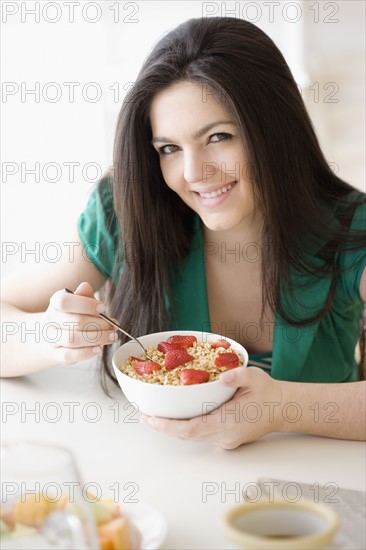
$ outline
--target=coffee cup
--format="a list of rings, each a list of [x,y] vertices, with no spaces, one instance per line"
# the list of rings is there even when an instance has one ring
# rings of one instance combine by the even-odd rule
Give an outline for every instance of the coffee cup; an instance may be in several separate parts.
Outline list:
[[[305,499],[295,502],[273,499],[272,501],[244,502],[232,508],[225,514],[223,527],[226,537],[239,548],[249,550],[312,550],[325,548],[332,540],[339,526],[339,518],[335,511],[328,506]]]

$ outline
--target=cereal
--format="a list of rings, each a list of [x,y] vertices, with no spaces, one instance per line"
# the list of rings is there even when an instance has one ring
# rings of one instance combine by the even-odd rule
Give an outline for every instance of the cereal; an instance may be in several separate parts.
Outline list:
[[[169,370],[165,369],[165,352],[159,351],[158,346],[152,346],[147,348],[147,352],[150,358],[156,363],[161,366],[161,369],[155,370],[150,374],[138,374],[134,368],[135,358],[129,357],[128,361],[118,368],[122,371],[121,372],[137,380],[153,384],[168,385],[184,385],[180,378],[181,371],[185,369],[195,369],[208,372],[209,376],[208,383],[218,379],[221,373],[228,369],[224,366],[215,366],[215,359],[220,355],[227,352],[234,353],[239,357],[239,366],[243,365],[243,357],[232,348],[224,346],[217,347],[213,346],[216,342],[196,342],[191,346],[184,348],[188,354],[193,357],[193,360]],[[140,359],[146,358],[141,355]]]

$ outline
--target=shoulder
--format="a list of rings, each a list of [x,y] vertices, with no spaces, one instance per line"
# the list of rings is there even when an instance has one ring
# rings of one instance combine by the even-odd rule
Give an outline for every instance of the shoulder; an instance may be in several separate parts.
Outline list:
[[[111,176],[107,175],[106,175],[98,182],[96,187],[95,189],[98,193],[102,200],[107,204],[113,203],[113,180]]]
[[[343,200],[338,212],[345,231],[344,236],[344,240],[341,247],[338,259],[338,265],[341,271],[340,276],[341,286],[349,299],[353,302],[361,300],[366,301],[366,213],[366,194],[356,191],[351,193],[347,196],[347,200]]]
[[[366,231],[366,194],[356,190],[351,192],[337,202],[335,208],[336,215],[341,222],[352,231]]]
[[[98,182],[91,195],[92,200],[94,195],[96,205],[100,208],[107,217],[111,216],[112,214],[115,215],[114,209],[113,192],[113,180],[111,176],[105,176]]]
[[[80,240],[90,260],[94,263],[104,276],[111,277],[116,263],[119,258],[121,243],[119,223],[114,209],[113,196],[113,180],[109,177],[104,177],[98,183],[91,192],[88,202],[78,221],[78,229]]]
[[[114,209],[113,192],[113,179],[109,176],[105,176],[100,180],[92,190],[87,203],[86,207],[82,213],[81,219],[84,224],[92,223],[97,225],[100,228],[113,235],[118,231],[117,217]]]
[[[365,267],[362,274],[360,281],[360,287],[359,289],[360,295],[363,301],[366,303],[366,267]]]

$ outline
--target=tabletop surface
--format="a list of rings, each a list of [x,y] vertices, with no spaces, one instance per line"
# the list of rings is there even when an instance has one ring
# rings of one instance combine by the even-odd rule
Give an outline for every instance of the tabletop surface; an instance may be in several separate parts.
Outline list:
[[[120,499],[130,506],[151,504],[165,516],[169,532],[161,549],[219,549],[231,547],[221,531],[222,517],[226,510],[249,495],[248,487],[256,487],[258,478],[275,478],[321,485],[328,483],[335,487],[365,490],[365,443],[339,440],[296,434],[273,434],[229,452],[210,444],[173,439],[138,422],[140,414],[126,399],[119,388],[112,389],[111,397],[106,396],[100,387],[94,361],[77,364],[57,367],[25,377],[1,380],[2,420],[2,441],[12,441],[25,438],[64,445],[73,451],[84,483],[93,482],[98,484],[103,498],[114,498],[118,489]]]

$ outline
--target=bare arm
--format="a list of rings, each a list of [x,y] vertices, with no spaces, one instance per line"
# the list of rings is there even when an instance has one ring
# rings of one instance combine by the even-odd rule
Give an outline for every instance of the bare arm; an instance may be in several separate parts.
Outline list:
[[[365,268],[362,275],[360,283],[360,295],[364,302],[366,302],[366,268]]]
[[[366,440],[366,381],[358,382],[331,384],[300,383],[292,382],[280,382],[282,391],[282,400],[278,416],[278,431],[287,432],[298,432],[334,438],[353,440]]]
[[[277,430],[284,432],[296,432],[305,433],[327,437],[352,440],[366,440],[366,381],[332,384],[304,383],[277,381],[280,387],[282,396],[277,418]],[[366,267],[360,280],[360,296],[366,302]]]
[[[53,366],[61,362],[72,362],[94,356],[93,347],[90,343],[86,348],[79,345],[68,358],[60,338],[59,344],[50,345],[52,339],[56,340],[57,334],[56,327],[71,320],[78,321],[82,315],[85,320],[97,315],[95,308],[99,301],[92,298],[93,294],[91,288],[89,299],[84,298],[82,309],[86,303],[86,309],[78,311],[78,317],[72,317],[63,311],[60,299],[54,298],[55,317],[52,319],[52,310],[49,315],[44,314],[50,307],[50,298],[58,291],[66,287],[75,290],[82,281],[88,281],[96,292],[106,280],[95,266],[87,257],[76,232],[68,242],[78,243],[73,248],[73,254],[69,248],[64,247],[61,259],[56,263],[41,263],[30,271],[25,269],[19,276],[11,276],[2,282],[1,311],[2,340],[1,376],[5,377],[18,376]],[[76,300],[79,308],[80,298],[72,297]],[[103,325],[102,329],[111,328]],[[84,297],[89,295],[84,291]]]
[[[279,423],[280,431],[289,432],[293,431],[343,439],[366,440],[366,381],[361,382],[332,384],[324,384],[281,382],[282,390],[282,413],[279,417]],[[360,294],[363,300],[366,301],[366,268],[360,280]],[[287,406],[289,413],[294,415],[296,420],[296,403],[299,407],[298,412],[298,420],[291,422],[289,416],[283,408]],[[292,407],[284,403],[295,403]]]
[[[224,372],[220,378],[227,385],[240,388],[232,399],[206,416],[200,416],[187,420],[174,420],[163,418],[142,416],[141,420],[157,430],[179,438],[211,442],[225,449],[233,449],[273,432],[296,432],[350,440],[364,440],[366,436],[365,417],[365,402],[366,382],[360,382],[337,384],[321,384],[286,382],[274,379],[257,367],[240,367]]]
[[[155,429],[179,438],[205,441],[209,441],[225,449],[233,449],[242,444],[256,440],[272,432],[298,432],[326,437],[350,440],[366,440],[366,381],[346,383],[327,384],[280,381],[272,378],[261,369],[253,367],[239,367],[221,374],[220,380],[225,384],[239,389],[232,399],[206,416],[195,417],[189,420],[174,420],[163,418],[142,416],[141,420]],[[362,276],[360,286],[360,295],[366,300],[366,268]]]

